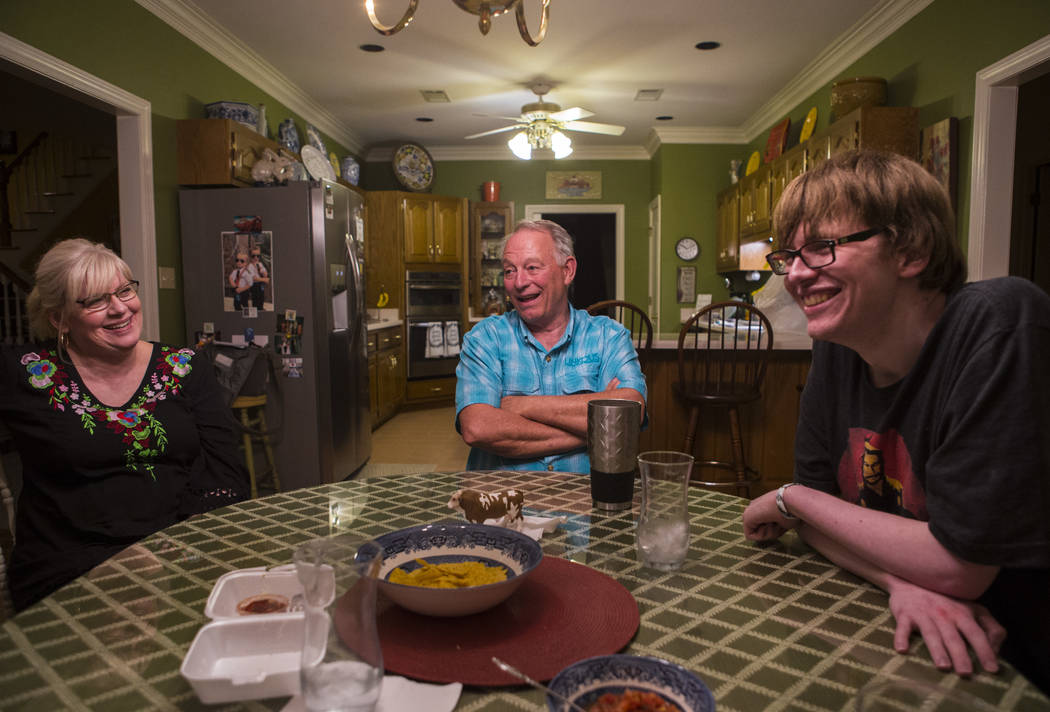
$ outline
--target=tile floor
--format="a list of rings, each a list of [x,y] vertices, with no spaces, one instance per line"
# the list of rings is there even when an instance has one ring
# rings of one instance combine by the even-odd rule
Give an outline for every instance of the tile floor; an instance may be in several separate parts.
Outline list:
[[[396,415],[373,432],[373,451],[369,464],[377,465],[392,463],[433,465],[436,471],[462,471],[466,465],[469,449],[454,428],[455,407],[444,407],[402,411]]]

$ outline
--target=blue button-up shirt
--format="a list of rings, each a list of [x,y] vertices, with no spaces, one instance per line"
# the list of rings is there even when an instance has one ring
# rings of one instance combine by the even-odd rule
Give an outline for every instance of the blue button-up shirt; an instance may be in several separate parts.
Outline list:
[[[502,397],[509,395],[568,395],[586,392],[600,392],[615,378],[619,379],[619,387],[635,389],[645,397],[647,393],[645,381],[628,329],[605,316],[596,317],[570,307],[570,321],[561,339],[548,351],[531,333],[516,311],[486,318],[471,328],[464,337],[457,371],[456,426],[459,431],[459,414],[466,406],[481,403],[500,408]],[[590,469],[586,446],[559,454],[533,459],[506,458],[478,448],[471,449],[466,469],[553,470],[567,472],[588,473]]]

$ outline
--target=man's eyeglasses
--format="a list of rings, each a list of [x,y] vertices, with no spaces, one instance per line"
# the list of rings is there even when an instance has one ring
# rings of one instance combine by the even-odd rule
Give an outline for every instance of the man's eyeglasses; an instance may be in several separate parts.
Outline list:
[[[82,299],[77,299],[76,303],[81,305],[86,312],[97,312],[106,309],[109,305],[113,296],[117,297],[120,301],[125,302],[132,300],[137,294],[139,283],[137,280],[131,280],[113,292],[104,293]]]
[[[807,267],[814,270],[828,266],[835,261],[835,246],[848,243],[864,241],[887,230],[885,226],[869,229],[835,239],[826,239],[816,240],[806,243],[796,250],[777,250],[766,255],[766,260],[775,274],[782,275],[787,274],[796,257],[800,258]]]

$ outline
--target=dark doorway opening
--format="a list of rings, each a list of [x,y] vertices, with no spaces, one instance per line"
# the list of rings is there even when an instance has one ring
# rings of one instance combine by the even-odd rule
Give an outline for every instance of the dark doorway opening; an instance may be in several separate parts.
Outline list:
[[[595,302],[615,298],[616,278],[615,270],[616,258],[616,216],[612,213],[541,213],[541,218],[558,223],[574,238],[577,272],[570,294],[570,302],[576,309],[584,309]]]

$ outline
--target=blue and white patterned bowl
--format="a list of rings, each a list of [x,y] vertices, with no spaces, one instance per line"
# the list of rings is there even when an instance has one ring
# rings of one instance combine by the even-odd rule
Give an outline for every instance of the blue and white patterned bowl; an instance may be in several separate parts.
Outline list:
[[[448,522],[411,527],[379,536],[375,541],[382,547],[384,559],[379,570],[379,589],[397,604],[411,611],[429,616],[450,617],[470,615],[492,608],[510,597],[542,560],[542,551],[538,543],[525,534],[501,527],[461,522]],[[403,566],[407,570],[418,568],[417,557],[435,564],[468,561],[480,561],[488,565],[500,564],[508,570],[508,579],[497,583],[454,589],[438,589],[391,583],[387,580],[392,570]]]
[[[259,108],[249,103],[228,101],[220,101],[205,105],[206,114],[207,118],[220,118],[231,119],[252,129],[257,131],[259,116]]]
[[[622,694],[626,688],[656,693],[685,712],[715,712],[715,702],[711,692],[697,675],[678,665],[658,658],[626,655],[608,655],[584,659],[560,671],[549,684],[550,689],[586,709],[605,693]],[[548,695],[547,704],[551,712],[561,712],[565,706],[560,700]]]

